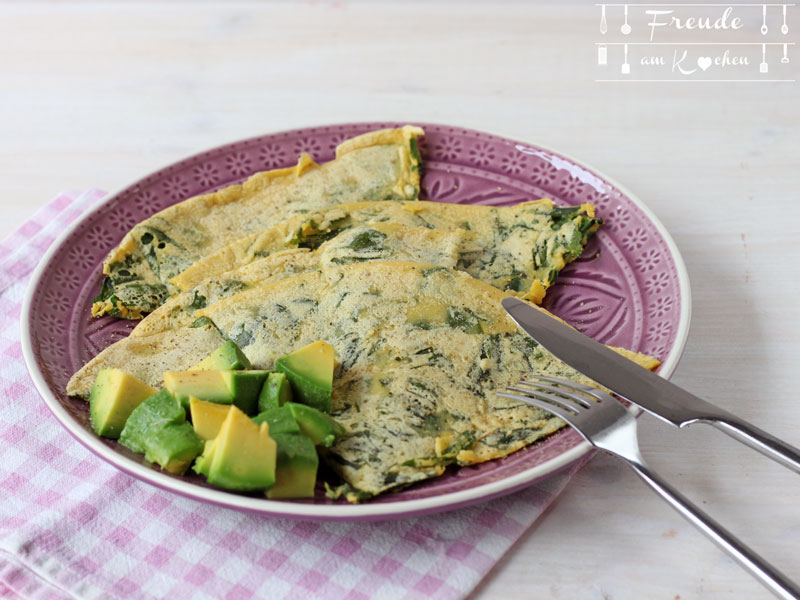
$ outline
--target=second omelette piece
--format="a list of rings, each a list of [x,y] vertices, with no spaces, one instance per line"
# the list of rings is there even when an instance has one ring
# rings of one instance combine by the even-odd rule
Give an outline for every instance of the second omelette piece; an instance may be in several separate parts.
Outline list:
[[[203,259],[172,281],[184,291],[173,296],[139,323],[132,335],[143,336],[191,322],[194,311],[254,286],[301,272],[356,262],[383,260],[401,260],[427,263],[456,269],[519,297],[539,303],[563,267],[581,254],[585,245],[602,221],[594,217],[594,207],[590,204],[568,207],[556,207],[547,199],[505,207],[476,206],[428,202],[369,202],[344,204],[322,211],[289,219],[261,233],[242,239]]]
[[[548,198],[509,206],[464,205],[425,201],[384,203],[364,202],[339,205],[305,215],[298,215],[261,232],[246,236],[205,257],[171,281],[180,290],[187,291],[211,277],[216,277],[288,248],[316,249],[325,241],[352,227],[365,224],[384,223],[446,231],[463,230],[474,240],[475,248],[465,248],[458,256],[458,268],[499,288],[521,292],[525,298],[539,303],[562,268],[580,255],[589,237],[598,229],[603,220],[595,218],[595,208],[589,203],[578,206],[557,207]],[[365,250],[371,245],[368,239],[362,244]]]

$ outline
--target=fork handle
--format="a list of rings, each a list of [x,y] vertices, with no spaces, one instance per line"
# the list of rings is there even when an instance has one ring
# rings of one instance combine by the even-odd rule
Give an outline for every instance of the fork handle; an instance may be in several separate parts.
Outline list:
[[[656,474],[643,460],[639,463],[626,459],[631,468],[670,505],[691,523],[700,530],[733,558],[779,598],[794,600],[800,599],[800,588],[726,529]]]
[[[732,414],[725,415],[703,420],[737,440],[747,445],[795,472],[800,473],[800,450]]]

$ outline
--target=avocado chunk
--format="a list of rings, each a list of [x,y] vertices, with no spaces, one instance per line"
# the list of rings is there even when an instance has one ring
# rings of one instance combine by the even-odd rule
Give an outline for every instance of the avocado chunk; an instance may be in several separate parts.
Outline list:
[[[227,416],[231,405],[227,405],[200,400],[192,396],[189,402],[192,424],[198,436],[205,441],[213,439],[217,436],[222,424]]]
[[[264,422],[268,422],[270,435],[281,433],[301,433],[300,428],[293,414],[288,406],[273,408],[263,412],[253,418],[254,422],[259,425]]]
[[[189,466],[202,451],[204,447],[203,442],[197,435],[192,427],[188,422],[156,428],[145,440],[146,446],[145,459],[160,465],[165,470],[175,474],[183,474]]]
[[[90,409],[90,422],[94,430],[98,435],[114,439],[119,437],[131,412],[148,397],[156,393],[156,390],[133,376],[119,369],[103,369],[98,372],[89,397]]]
[[[164,373],[165,388],[181,402],[187,408],[191,396],[205,401],[226,404],[230,404],[234,401],[226,378],[222,376],[223,371],[198,371],[168,371]]]
[[[229,340],[204,359],[189,370],[243,370],[251,368],[251,363],[236,343]]]
[[[275,433],[271,434],[277,443],[277,453],[275,483],[267,491],[267,497],[271,499],[286,498],[313,498],[319,460],[314,445],[307,437],[298,433]]]
[[[192,468],[197,473],[208,477],[209,468],[213,459],[214,451],[214,445],[215,439],[204,441],[204,449],[201,455],[198,456]]]
[[[225,373],[229,383],[229,387],[234,398],[233,403],[248,415],[255,415],[257,412],[258,396],[270,371],[254,370],[249,371],[223,371],[220,373]]]
[[[195,471],[206,476],[210,484],[226,489],[238,491],[250,491],[263,490],[271,486],[275,481],[276,454],[277,454],[276,442],[269,435],[269,425],[265,422],[259,425],[234,405],[230,410],[217,435],[213,440],[206,442],[204,450],[194,467]]]
[[[275,366],[276,370],[285,374],[291,383],[293,394],[295,401],[306,404],[329,414],[330,410],[334,364],[334,348],[324,341],[317,341],[277,359]]]
[[[161,390],[150,396],[133,411],[127,421],[120,436],[120,443],[135,452],[144,454],[145,450],[144,439],[152,429],[158,426],[184,423],[186,416],[185,411],[179,402],[166,390]]]
[[[166,390],[162,390],[145,399],[130,415],[120,436],[120,443],[135,452],[145,454],[146,460],[157,463],[164,469],[180,475],[203,449],[203,443],[186,420],[185,410],[179,401]]]
[[[284,373],[276,372],[270,372],[261,390],[258,400],[258,409],[259,413],[269,409],[281,406],[288,402],[292,401],[292,393],[289,381]]]
[[[255,371],[191,370],[189,371],[168,371],[164,373],[165,386],[185,407],[189,407],[189,401],[192,396],[200,400],[222,404],[233,404],[237,406],[247,414],[251,415],[256,413],[258,396],[269,371]]]
[[[337,438],[342,436],[345,432],[344,427],[327,414],[306,405],[291,402],[284,405],[290,410],[298,425],[302,433],[307,437],[316,445],[321,445],[330,447]]]

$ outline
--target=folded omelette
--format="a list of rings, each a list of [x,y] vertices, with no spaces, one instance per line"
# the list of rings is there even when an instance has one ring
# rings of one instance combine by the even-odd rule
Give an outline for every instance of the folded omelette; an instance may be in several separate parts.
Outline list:
[[[199,260],[244,235],[261,231],[290,216],[317,210],[336,204],[358,201],[416,200],[419,192],[419,155],[415,139],[424,133],[419,127],[406,127],[370,132],[343,142],[336,148],[336,160],[318,166],[308,155],[302,155],[295,167],[257,173],[242,184],[227,187],[216,192],[191,198],[167,208],[136,225],[104,261],[105,279],[100,294],[94,301],[92,315],[107,315],[136,319],[158,307],[174,290],[169,281]]]
[[[562,427],[564,422],[541,410],[496,396],[496,392],[532,373],[546,374],[591,384],[587,379],[558,360],[518,329],[499,304],[509,293],[445,266],[401,261],[370,261],[343,265],[334,264],[249,289],[198,310],[193,326],[166,330],[149,336],[124,338],[103,351],[81,371],[85,374],[70,393],[87,393],[95,372],[104,367],[120,367],[153,386],[161,387],[163,371],[185,369],[201,360],[227,339],[237,342],[256,368],[271,369],[278,357],[322,338],[334,347],[338,364],[334,378],[332,413],[348,433],[325,453],[325,459],[362,498],[442,474],[447,464],[473,464],[505,456]],[[654,368],[659,362],[643,355],[619,350],[644,367]]]
[[[470,232],[482,247],[480,253],[466,252],[458,259],[473,275],[479,272],[491,278],[497,287],[526,292],[533,301],[539,302],[562,268],[580,255],[589,235],[598,229],[602,221],[594,218],[595,210],[591,203],[578,206],[556,207],[549,198],[505,207],[451,204],[436,202],[413,202],[383,203],[363,202],[331,207],[309,215],[298,215],[261,232],[243,237],[210,254],[171,280],[175,287],[183,291],[190,289],[209,277],[227,272],[284,249],[294,247],[313,249],[342,231],[359,224],[391,222],[395,224],[441,230],[463,229]]]
[[[132,335],[149,335],[160,330],[189,322],[195,310],[256,285],[304,271],[318,269],[320,264],[343,264],[373,260],[401,260],[429,263],[463,271],[494,286],[538,303],[564,266],[579,256],[590,235],[594,233],[602,221],[594,218],[594,209],[590,204],[572,207],[555,207],[549,199],[506,207],[456,205],[431,202],[354,203],[341,205],[309,215],[298,215],[263,232],[236,242],[202,260],[173,280],[184,291],[172,297],[138,324]],[[203,273],[206,279],[197,281]]]

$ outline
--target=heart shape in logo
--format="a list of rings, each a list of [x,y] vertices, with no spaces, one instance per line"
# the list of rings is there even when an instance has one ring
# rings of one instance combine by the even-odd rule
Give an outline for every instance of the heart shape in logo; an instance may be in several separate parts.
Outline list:
[[[705,71],[710,67],[712,63],[712,59],[710,57],[706,56],[704,57],[700,57],[697,59],[697,63],[700,68],[704,71]]]

